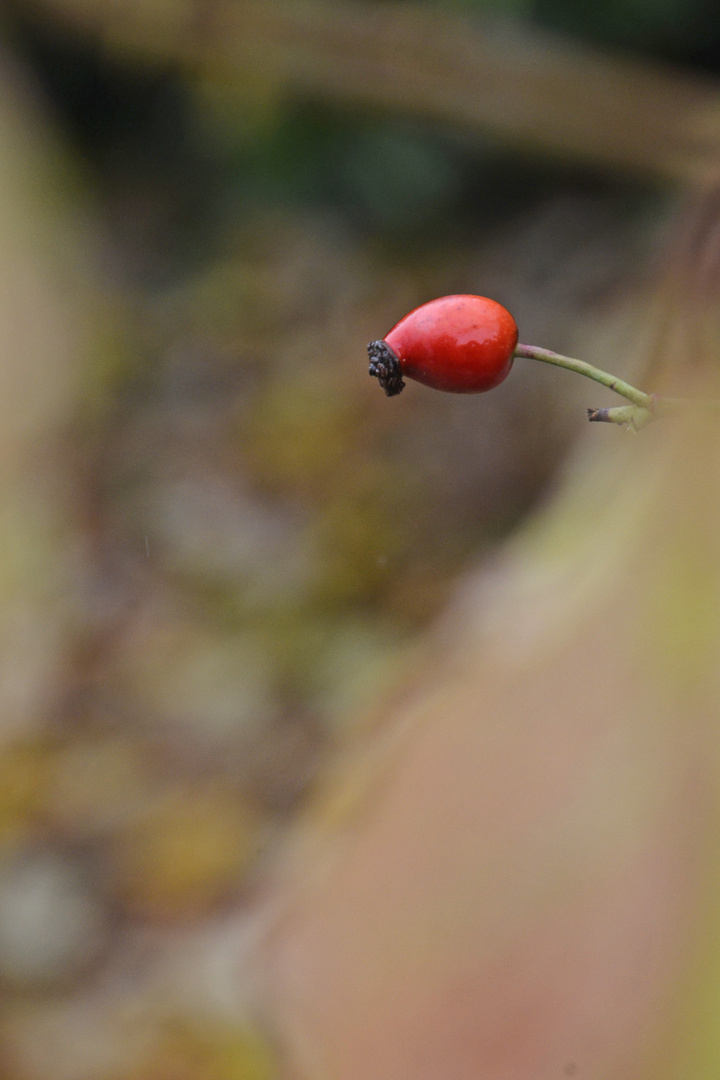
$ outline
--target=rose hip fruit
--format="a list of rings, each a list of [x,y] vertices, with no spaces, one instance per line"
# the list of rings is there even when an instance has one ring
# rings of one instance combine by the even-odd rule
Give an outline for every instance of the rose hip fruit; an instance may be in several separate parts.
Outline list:
[[[459,294],[435,299],[411,311],[383,339],[369,343],[370,374],[377,378],[388,396],[398,394],[404,387],[403,375],[435,389],[458,393],[479,393],[492,389],[505,379],[512,366],[518,333],[515,321],[507,309],[492,299],[475,295]]]

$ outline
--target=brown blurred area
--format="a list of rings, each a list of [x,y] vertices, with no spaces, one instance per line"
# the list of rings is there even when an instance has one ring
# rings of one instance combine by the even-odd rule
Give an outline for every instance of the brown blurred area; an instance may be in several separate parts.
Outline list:
[[[655,425],[634,440],[615,428],[584,431],[584,407],[610,404],[610,395],[569,375],[517,360],[511,378],[488,397],[453,398],[413,386],[391,403],[366,376],[365,346],[425,298],[455,292],[490,294],[513,310],[524,340],[582,357],[653,388],[713,390],[717,357],[720,83],[702,32],[703,4],[682,25],[620,3],[616,20],[637,33],[613,38],[612,19],[585,39],[562,4],[434,4],[36,0],[5,5],[0,27],[0,1073],[9,1080],[471,1080],[718,1076],[712,1017],[718,1001],[714,914],[718,687],[718,439],[713,422]]]

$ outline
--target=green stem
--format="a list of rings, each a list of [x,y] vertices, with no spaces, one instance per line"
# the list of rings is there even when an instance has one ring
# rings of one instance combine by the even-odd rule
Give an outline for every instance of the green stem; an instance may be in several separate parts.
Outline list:
[[[643,392],[625,381],[586,362],[535,346],[518,344],[513,352],[515,357],[537,360],[581,374],[626,398],[632,404],[624,406],[587,410],[589,421],[627,425],[637,432],[653,420],[670,416],[691,407],[720,412],[720,400],[708,399],[671,398]]]
[[[647,394],[621,379],[586,362],[534,346],[518,344],[514,352],[515,357],[534,359],[573,371],[589,378],[619,394],[639,408],[653,412],[656,401],[653,395]],[[624,423],[630,422],[626,419],[608,421]]]

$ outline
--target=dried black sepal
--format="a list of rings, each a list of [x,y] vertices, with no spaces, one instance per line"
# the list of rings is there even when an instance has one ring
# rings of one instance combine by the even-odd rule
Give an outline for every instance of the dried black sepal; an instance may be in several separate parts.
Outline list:
[[[397,356],[384,340],[370,342],[367,347],[370,360],[369,371],[370,376],[376,377],[387,396],[394,396],[400,393],[405,385],[402,376],[400,361]]]

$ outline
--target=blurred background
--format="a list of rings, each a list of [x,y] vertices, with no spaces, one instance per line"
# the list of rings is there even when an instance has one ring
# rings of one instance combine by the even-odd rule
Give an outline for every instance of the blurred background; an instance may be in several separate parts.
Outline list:
[[[278,1075],[267,1035],[252,1013],[241,957],[267,870],[335,754],[371,726],[379,703],[416,663],[426,633],[471,568],[505,541],[552,490],[584,426],[584,407],[609,404],[608,395],[568,375],[519,361],[507,382],[487,398],[443,396],[414,385],[390,403],[368,377],[365,347],[420,302],[452,291],[489,294],[513,310],[523,340],[580,356],[629,376],[646,326],[639,317],[676,204],[714,177],[720,158],[720,25],[711,0],[622,0],[582,6],[571,0],[341,0],[161,0],[5,0],[0,17],[0,1068],[9,1080],[264,1080]],[[592,433],[603,444],[620,433],[603,429]]]

